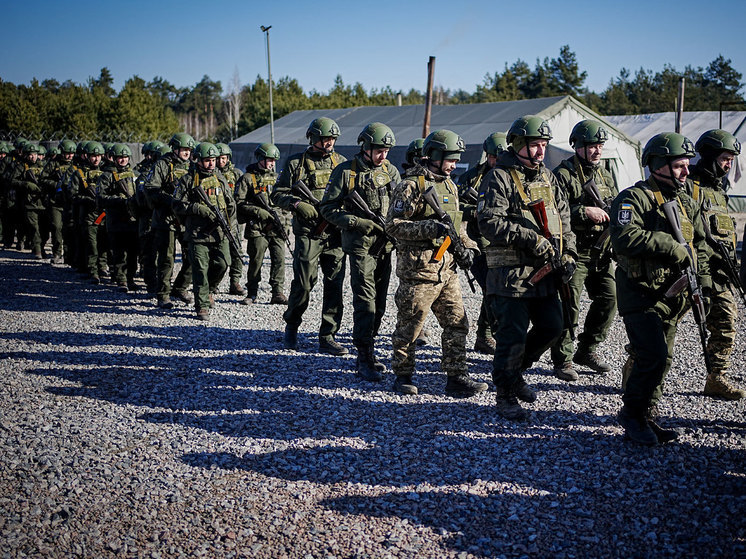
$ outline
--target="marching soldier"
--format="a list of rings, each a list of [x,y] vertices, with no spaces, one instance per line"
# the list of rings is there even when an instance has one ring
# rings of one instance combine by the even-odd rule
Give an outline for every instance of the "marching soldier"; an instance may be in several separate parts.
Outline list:
[[[23,210],[25,235],[30,243],[33,257],[37,259],[43,259],[40,228],[40,218],[44,212],[43,191],[39,179],[43,170],[43,163],[38,159],[39,153],[39,146],[31,142],[23,144],[22,153],[23,159],[16,163],[10,176],[10,184],[18,197],[18,207]]]
[[[399,171],[387,159],[389,151],[395,144],[394,134],[386,124],[375,122],[366,126],[359,135],[358,139],[361,149],[354,159],[338,165],[333,172],[321,203],[321,212],[324,218],[341,230],[342,248],[349,258],[350,278],[353,297],[353,342],[357,350],[356,366],[358,375],[369,381],[381,381],[384,367],[375,357],[374,344],[385,310],[391,271],[391,251],[394,247],[385,236],[383,225],[388,209],[392,186],[396,186],[400,180]]]
[[[497,412],[506,419],[527,420],[530,414],[517,401],[534,402],[537,396],[521,376],[560,336],[563,326],[563,309],[558,293],[558,283],[571,275],[575,265],[575,237],[570,228],[569,205],[554,176],[543,164],[548,144],[552,137],[548,124],[540,116],[528,115],[515,120],[507,134],[509,148],[498,156],[496,167],[481,181],[478,208],[479,230],[489,243],[486,256],[488,268],[487,283],[488,305],[497,323],[493,333],[496,343],[492,374],[496,389]],[[537,273],[546,269],[550,270],[543,278]]]
[[[471,266],[476,245],[461,230],[461,216],[456,185],[449,177],[465,148],[462,138],[450,130],[436,130],[427,137],[423,146],[423,157],[419,163],[409,169],[393,193],[384,229],[397,241],[397,273],[399,284],[395,297],[398,312],[396,327],[392,337],[393,350],[392,369],[396,376],[392,390],[403,395],[418,395],[418,388],[413,381],[417,339],[429,311],[432,310],[443,330],[441,368],[447,375],[446,394],[456,397],[472,396],[487,389],[487,384],[473,381],[468,374],[465,343],[469,327],[456,266],[466,270]],[[455,248],[452,252],[440,250],[448,239]],[[439,216],[443,211],[448,215],[451,227]]]
[[[261,143],[254,151],[256,162],[248,166],[245,173],[239,179],[236,189],[239,220],[247,224],[244,235],[247,241],[247,251],[249,260],[246,279],[246,297],[240,302],[246,305],[253,304],[256,299],[261,278],[261,270],[265,252],[269,249],[270,263],[269,283],[272,291],[270,304],[286,305],[288,300],[284,294],[285,278],[285,241],[288,237],[289,229],[289,212],[276,208],[269,197],[277,178],[276,163],[280,156],[280,150],[272,143]],[[269,210],[275,211],[278,221],[274,219]]]
[[[63,254],[69,250],[63,234],[64,196],[63,189],[65,176],[72,163],[76,148],[75,142],[68,140],[62,140],[59,144],[60,153],[47,162],[42,173],[40,182],[45,192],[52,240],[52,264],[59,265],[64,263]]]
[[[271,198],[274,204],[293,213],[293,229],[295,240],[293,259],[294,276],[291,285],[288,307],[283,317],[286,323],[284,345],[286,349],[297,349],[297,332],[309,303],[310,293],[318,279],[319,265],[324,275],[321,325],[319,329],[319,352],[345,356],[349,351],[334,339],[341,325],[343,310],[342,292],[345,273],[345,260],[339,230],[329,224],[319,215],[318,206],[331,173],[345,158],[334,151],[334,146],[341,131],[335,121],[324,116],[311,122],[306,133],[310,145],[305,151],[289,157],[274,189]]]
[[[222,143],[215,144],[219,151],[219,155],[217,159],[217,169],[224,177],[231,191],[231,196],[235,199],[235,189],[242,172],[233,165],[232,160],[232,150],[227,144]],[[243,255],[238,253],[234,247],[229,244],[230,262],[228,274],[229,276],[229,294],[236,295],[245,296],[246,292],[241,285],[243,270]],[[240,244],[242,236],[240,230],[242,228],[237,221],[233,224],[234,228],[233,235]]]

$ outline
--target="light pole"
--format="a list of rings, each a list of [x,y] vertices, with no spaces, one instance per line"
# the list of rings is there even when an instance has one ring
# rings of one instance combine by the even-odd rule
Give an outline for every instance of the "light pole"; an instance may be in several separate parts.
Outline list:
[[[267,61],[268,69],[269,98],[270,110],[271,141],[274,145],[275,140],[274,135],[273,108],[272,85],[270,58],[269,32],[272,26],[260,26],[262,32],[266,34]]]

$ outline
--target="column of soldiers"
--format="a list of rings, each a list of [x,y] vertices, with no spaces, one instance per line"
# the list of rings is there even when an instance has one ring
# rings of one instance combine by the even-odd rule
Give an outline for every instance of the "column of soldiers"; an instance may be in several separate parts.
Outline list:
[[[498,415],[511,420],[526,420],[530,415],[520,402],[534,402],[538,394],[525,382],[524,373],[549,349],[555,377],[569,382],[579,379],[576,365],[599,375],[612,369],[599,354],[618,307],[627,331],[629,358],[623,370],[623,405],[618,418],[628,437],[647,446],[673,440],[678,434],[659,425],[657,406],[671,362],[676,326],[692,304],[679,278],[689,270],[701,293],[709,336],[704,394],[736,401],[746,395],[728,380],[738,310],[731,291],[737,279],[734,223],[728,214],[725,178],[741,148],[734,136],[722,130],[707,131],[695,144],[701,160],[690,170],[696,147],[680,134],[657,134],[646,145],[642,159],[651,176],[621,192],[604,164],[603,150],[609,134],[598,121],[579,121],[568,139],[575,152],[551,171],[543,165],[552,133],[543,118],[529,115],[517,119],[506,133],[492,133],[483,143],[483,161],[459,177],[457,187],[451,176],[466,146],[456,133],[443,129],[410,143],[402,175],[386,158],[397,142],[386,124],[369,123],[358,135],[359,153],[349,161],[334,150],[341,129],[331,118],[316,118],[307,129],[308,148],[288,157],[279,176],[275,168],[281,152],[272,144],[260,144],[244,174],[233,166],[227,144],[196,143],[189,134],[175,134],[167,146],[155,141],[143,146],[144,161],[132,169],[127,145],[63,141],[44,165],[39,146],[21,139],[12,146],[0,142],[2,233],[5,248],[24,246],[40,259],[48,236],[52,238],[52,263],[69,263],[98,284],[107,272],[122,290],[135,290],[138,261],[147,287],[161,309],[173,308],[172,298],[194,304],[198,320],[207,320],[219,284],[227,272],[231,293],[247,306],[257,302],[263,258],[269,249],[271,304],[286,305],[283,347],[298,350],[298,332],[321,268],[323,275],[323,297],[318,339],[318,351],[340,356],[349,351],[335,339],[342,321],[344,276],[349,259],[356,372],[364,381],[382,381],[385,368],[375,350],[386,305],[394,249],[397,254],[396,328],[392,335],[394,391],[405,396],[419,393],[414,378],[417,346],[430,310],[442,327],[442,370],[447,374],[446,394],[468,398],[488,388],[468,375],[465,341],[469,329],[458,273],[472,274],[483,291],[474,350],[493,356],[492,371]],[[295,243],[292,253],[293,276],[288,299],[284,293],[284,262],[291,217]],[[590,301],[582,330],[574,343],[584,289]],[[177,242],[182,246],[182,267],[172,283]],[[249,252],[245,288],[242,284],[244,239]]]

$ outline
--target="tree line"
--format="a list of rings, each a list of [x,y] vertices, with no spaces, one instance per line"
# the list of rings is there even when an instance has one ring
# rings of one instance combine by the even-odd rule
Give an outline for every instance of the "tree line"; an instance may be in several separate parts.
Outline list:
[[[268,123],[270,119],[268,81],[258,75],[253,84],[241,85],[237,71],[226,87],[206,75],[195,86],[177,87],[160,76],[148,82],[136,75],[127,80],[118,93],[113,87],[114,80],[109,69],[104,67],[97,78],[90,77],[85,84],[49,79],[18,85],[0,80],[0,131],[25,135],[34,139],[95,138],[111,141],[142,141],[166,138],[176,131],[186,131],[199,138],[228,141]],[[685,110],[719,110],[722,103],[731,108],[745,108],[742,76],[722,54],[704,68],[687,66],[681,71],[668,64],[659,72],[641,68],[635,72],[623,67],[602,93],[590,91],[585,85],[587,72],[580,70],[575,53],[566,44],[555,58],[537,59],[533,68],[521,59],[502,70],[487,74],[473,92],[436,87],[433,98],[435,104],[465,104],[572,95],[598,113],[606,115],[662,112],[674,110],[680,77],[686,78]],[[396,105],[400,98],[402,104],[424,104],[425,94],[414,87],[407,92],[394,91],[390,86],[366,90],[361,83],[347,84],[338,74],[329,92],[305,91],[296,79],[287,76],[273,82],[274,118],[279,118],[295,110],[326,109],[368,105]]]

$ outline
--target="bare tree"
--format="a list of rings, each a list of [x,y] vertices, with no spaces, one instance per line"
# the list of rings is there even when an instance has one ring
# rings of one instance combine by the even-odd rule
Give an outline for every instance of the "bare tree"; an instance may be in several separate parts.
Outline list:
[[[238,124],[240,116],[241,104],[241,86],[237,65],[234,69],[233,75],[228,88],[228,92],[224,104],[226,116],[226,121],[229,127],[231,140],[236,138],[238,130]]]

